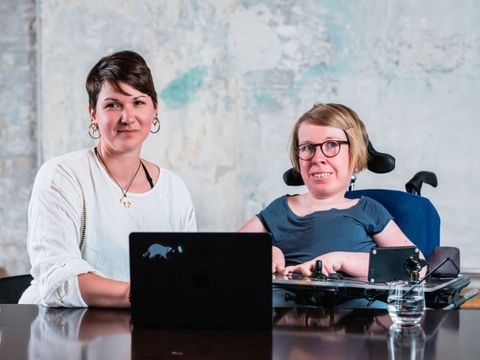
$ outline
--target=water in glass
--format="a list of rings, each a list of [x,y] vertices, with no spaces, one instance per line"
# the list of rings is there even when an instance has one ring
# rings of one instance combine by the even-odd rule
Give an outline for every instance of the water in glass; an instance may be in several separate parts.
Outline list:
[[[422,284],[419,285],[414,282],[395,282],[390,285],[389,293],[387,301],[389,314],[394,324],[405,326],[411,326],[419,323],[423,315],[425,307],[424,291]]]

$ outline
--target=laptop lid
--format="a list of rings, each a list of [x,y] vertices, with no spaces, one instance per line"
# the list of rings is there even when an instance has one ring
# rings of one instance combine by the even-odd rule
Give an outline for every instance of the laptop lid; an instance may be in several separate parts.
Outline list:
[[[133,325],[139,327],[271,327],[272,315],[271,235],[264,233],[184,233],[137,233],[129,234],[132,319]]]

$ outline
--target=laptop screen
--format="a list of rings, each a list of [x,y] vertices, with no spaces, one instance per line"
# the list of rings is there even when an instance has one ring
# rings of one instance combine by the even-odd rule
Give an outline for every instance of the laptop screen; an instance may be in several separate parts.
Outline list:
[[[271,326],[272,318],[271,298],[272,290],[271,259],[271,235],[264,233],[131,233],[130,238],[130,257],[132,322],[134,326],[149,327],[262,327]]]

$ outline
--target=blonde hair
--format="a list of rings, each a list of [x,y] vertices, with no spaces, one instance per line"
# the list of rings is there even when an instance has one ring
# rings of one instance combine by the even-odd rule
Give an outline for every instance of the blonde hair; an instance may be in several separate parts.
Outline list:
[[[349,151],[350,166],[353,167],[354,171],[358,172],[366,168],[368,156],[367,153],[368,137],[364,123],[362,121],[354,111],[345,105],[329,103],[330,104],[315,104],[310,110],[305,113],[298,119],[293,128],[291,137],[290,154],[291,161],[293,166],[296,171],[300,172],[299,160],[296,149],[299,145],[298,138],[298,134],[299,128],[302,123],[309,123],[314,125],[335,127],[344,131],[350,144]]]

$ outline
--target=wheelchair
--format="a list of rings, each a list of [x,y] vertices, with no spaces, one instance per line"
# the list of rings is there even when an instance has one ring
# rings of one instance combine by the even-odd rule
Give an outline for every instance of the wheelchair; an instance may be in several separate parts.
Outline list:
[[[438,290],[425,293],[426,306],[430,308],[457,308],[476,293],[463,296],[459,293],[470,283],[470,279],[460,274],[460,255],[458,247],[440,247],[440,218],[438,212],[430,201],[421,195],[421,190],[424,183],[436,187],[438,183],[436,175],[432,172],[426,171],[419,171],[405,185],[405,192],[396,190],[380,189],[355,190],[354,186],[356,178],[352,177],[349,188],[345,196],[352,199],[367,196],[379,202],[388,210],[404,233],[425,256],[429,268],[428,277],[440,284],[444,281],[445,286],[439,286]],[[274,286],[292,293],[285,294],[285,300],[293,300],[297,306],[320,307],[330,307],[339,305],[353,298],[362,298],[373,302],[377,300],[386,301],[387,291],[365,289],[341,289],[341,286],[328,288],[309,286],[307,282],[304,286],[290,285],[286,282],[279,283],[274,281]],[[368,155],[367,169],[375,173],[389,173],[395,169],[395,158],[389,154],[378,152],[369,140],[367,149]],[[299,186],[304,185],[301,175],[292,167],[283,174],[284,184],[291,186]]]

